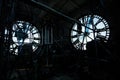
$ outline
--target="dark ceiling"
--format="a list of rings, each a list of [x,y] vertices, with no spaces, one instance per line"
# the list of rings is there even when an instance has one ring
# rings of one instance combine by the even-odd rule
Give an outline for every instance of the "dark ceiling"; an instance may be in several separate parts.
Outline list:
[[[81,8],[82,9],[88,8],[92,8],[92,9],[97,7],[99,6],[103,7],[107,7],[111,5],[111,0],[54,0],[56,1],[51,0],[53,1],[47,0],[42,1],[44,0],[29,0],[25,1],[17,1],[17,5],[15,6],[17,6],[17,10],[19,10],[20,7],[23,11],[20,12],[28,11],[27,10],[29,11],[33,9],[33,13],[39,15],[39,17],[42,17],[46,15],[47,14],[48,16],[50,12],[51,13],[54,11],[55,14],[55,10],[56,10],[67,15],[72,16],[79,12],[82,12]],[[21,11],[16,11],[19,12]],[[40,6],[39,4],[40,2]]]
[[[41,19],[49,16],[50,17],[51,15],[53,19],[53,16],[56,16],[56,18],[63,16],[62,17],[68,16],[66,17],[76,18],[82,14],[83,13],[87,11],[89,11],[96,12],[96,8],[98,10],[103,9],[108,11],[112,5],[111,6],[112,0],[53,0],[55,1],[47,0],[13,0],[3,1],[1,0],[1,3],[2,1],[4,5],[2,6],[4,7],[2,11],[2,15],[0,16],[6,16],[4,15],[8,16],[13,15],[11,11],[13,11],[13,7],[14,7],[15,15],[19,16],[22,15],[21,18],[22,16],[26,16],[31,17],[31,15],[34,19],[36,16],[38,20],[38,18]],[[9,14],[5,12],[10,12]]]

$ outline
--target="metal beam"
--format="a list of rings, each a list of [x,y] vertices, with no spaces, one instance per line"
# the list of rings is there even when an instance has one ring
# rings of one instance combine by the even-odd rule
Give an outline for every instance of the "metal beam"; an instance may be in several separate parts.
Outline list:
[[[31,0],[31,2],[37,5],[39,5],[39,6],[44,8],[57,14],[73,22],[78,24],[78,25],[82,26],[82,25],[91,30],[94,30],[82,24],[81,23],[81,22],[75,19],[64,14],[46,5],[40,2],[34,1],[36,0]]]

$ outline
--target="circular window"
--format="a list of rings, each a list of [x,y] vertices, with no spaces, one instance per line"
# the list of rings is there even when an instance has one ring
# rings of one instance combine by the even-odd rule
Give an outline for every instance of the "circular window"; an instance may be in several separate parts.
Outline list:
[[[87,15],[79,19],[80,23],[81,21],[81,26],[79,26],[76,22],[73,26],[71,32],[71,41],[74,47],[79,50],[87,50],[86,47],[87,43],[92,41],[95,40],[104,40],[102,41],[107,42],[109,38],[110,32],[109,26],[106,20],[101,17],[102,16],[94,15]]]
[[[12,52],[12,54],[18,55],[19,52],[20,54],[23,49],[23,46],[27,45],[31,45],[28,47],[31,47],[32,51],[34,52],[38,47],[41,41],[41,37],[39,32],[37,28],[30,23],[29,22],[21,21],[16,21],[12,26],[12,41],[11,39],[12,43],[11,41],[12,44],[10,46],[10,52]]]

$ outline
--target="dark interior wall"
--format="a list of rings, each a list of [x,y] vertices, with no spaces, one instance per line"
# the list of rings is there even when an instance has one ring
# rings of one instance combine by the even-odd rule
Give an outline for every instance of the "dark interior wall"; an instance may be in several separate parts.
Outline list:
[[[70,31],[74,23],[75,22],[69,21],[69,20],[65,18],[60,16],[61,15],[53,15],[55,14],[48,12],[50,11],[45,11],[40,8],[39,8],[35,6],[30,5],[30,4],[23,1],[18,1],[17,3],[16,1],[15,10],[15,19],[14,17],[15,21],[17,19],[22,19],[27,21],[27,20],[31,22],[36,25],[40,30],[42,26],[43,28],[44,26],[47,22],[52,22],[54,26],[53,25],[54,31],[53,29],[54,33],[54,42],[58,41],[58,43],[59,43],[61,47],[68,48],[68,46],[71,50],[71,48],[75,49],[73,48],[75,47],[69,47],[72,46],[71,42],[70,41],[69,34],[70,36]],[[90,13],[94,13],[99,15],[99,14],[105,17],[110,24],[112,32],[111,30],[111,40],[115,40],[112,42],[111,42],[115,49],[116,51],[116,46],[114,46],[118,43],[116,43],[117,39],[116,33],[118,35],[116,31],[117,30],[116,26],[117,27],[115,20],[112,19],[115,19],[113,15],[113,14],[110,13],[112,12],[111,9],[115,10],[113,8],[112,6],[112,9],[110,5],[106,5],[108,6],[104,8],[105,7],[99,4],[101,2],[97,1],[91,0],[93,1],[88,0],[88,1],[84,6],[80,7],[75,7],[75,9],[71,11],[65,12],[67,14],[69,14],[69,16],[74,18],[77,19],[85,15]],[[5,12],[7,11],[2,11],[2,12],[6,13],[2,15],[9,15]],[[62,9],[64,13],[64,8],[63,6],[60,11],[62,11]],[[45,12],[45,13],[42,17],[40,14]],[[4,10],[10,9],[8,8],[4,8]],[[77,0],[73,2],[78,2]],[[70,9],[66,7],[65,7],[66,9]],[[46,3],[48,3],[47,0]],[[94,6],[98,5],[97,6],[97,7]],[[62,2],[61,3],[62,5]],[[51,5],[52,7],[52,4]],[[54,6],[53,7],[54,9]],[[112,20],[114,21],[111,21]],[[42,24],[44,25],[41,25]]]
[[[111,27],[109,28],[112,30],[111,33],[110,50],[112,54],[112,58],[110,57],[111,62],[110,63],[102,62],[97,62],[97,60],[93,58],[92,59],[94,60],[89,61],[88,56],[84,56],[88,53],[80,51],[79,51],[75,49],[71,43],[70,38],[70,32],[72,27],[74,23],[65,18],[64,18],[59,15],[54,14],[49,12],[50,11],[45,11],[40,8],[36,8],[36,6],[32,6],[23,2],[20,1],[16,2],[15,9],[15,15],[14,19],[17,20],[19,20],[17,19],[29,21],[31,22],[37,26],[37,28],[41,30],[45,25],[51,26],[53,29],[54,42],[55,46],[53,44],[53,46],[49,52],[50,52],[49,60],[52,65],[53,63],[53,65],[52,69],[45,68],[43,67],[46,63],[45,59],[46,57],[44,53],[47,53],[46,49],[41,48],[46,51],[42,53],[44,54],[41,58],[41,55],[38,62],[41,62],[39,66],[40,67],[36,73],[37,74],[38,73],[43,76],[46,77],[47,71],[51,73],[48,73],[53,75],[58,74],[60,74],[55,76],[57,76],[66,74],[68,75],[73,75],[70,77],[77,77],[83,73],[80,73],[85,71],[88,72],[87,75],[88,77],[88,74],[92,75],[93,78],[97,80],[102,80],[105,78],[110,79],[110,75],[112,77],[111,80],[115,80],[116,75],[119,70],[119,65],[118,67],[119,61],[119,47],[117,47],[119,42],[118,38],[119,34],[118,24],[118,20],[115,19],[119,16],[113,14],[116,12],[117,7],[113,7],[112,5],[107,5],[107,7],[101,6],[100,7],[99,2],[93,0],[89,0],[89,1],[86,5],[78,7],[75,7],[72,11],[68,10],[68,12],[65,10],[70,8],[64,5],[63,9],[62,7],[58,7],[58,8],[54,6],[55,8],[61,11],[66,14],[76,19],[77,19],[87,14],[92,13],[103,15],[105,19],[109,22]],[[10,11],[8,9],[5,5],[4,7],[2,13],[1,21],[6,19],[6,18],[11,14],[5,13]],[[102,53],[104,56],[104,50],[100,50],[101,51],[98,53]],[[79,1],[80,0],[74,0],[76,1],[72,1],[75,3]],[[59,1],[58,2],[56,1],[57,2],[56,6],[61,6],[62,4],[57,5]],[[91,57],[92,52],[88,52]],[[90,51],[94,50],[94,48],[89,48],[91,49]],[[98,5],[98,7],[92,7],[96,5]],[[68,1],[68,3],[65,3],[70,6]],[[46,1],[46,3],[49,3],[49,1]],[[47,24],[51,24],[52,22],[52,26]],[[0,53],[3,52],[1,48],[1,52]],[[111,66],[114,64],[116,66]],[[87,71],[88,69],[89,66],[89,71]],[[79,4],[79,3],[76,5],[78,6]],[[88,61],[90,62],[86,62],[86,60]],[[49,4],[52,6],[54,5]],[[4,65],[1,66],[4,67]],[[3,69],[2,72],[4,72]],[[93,1],[94,3],[91,2]],[[93,3],[91,4],[88,3]],[[3,61],[2,59],[1,62]],[[115,73],[114,75],[112,74]],[[42,68],[41,66],[42,64]],[[87,68],[86,66],[87,64]]]

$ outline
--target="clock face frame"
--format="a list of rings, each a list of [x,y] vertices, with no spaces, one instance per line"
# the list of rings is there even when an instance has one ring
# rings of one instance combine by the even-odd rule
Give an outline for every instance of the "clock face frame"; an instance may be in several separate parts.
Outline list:
[[[18,55],[23,50],[23,46],[28,45],[29,45],[29,48],[30,46],[32,50],[30,51],[35,52],[37,48],[38,48],[40,43],[41,43],[41,36],[38,30],[35,26],[28,22],[24,21],[17,21],[12,25],[12,29],[11,32],[12,30],[11,34],[12,32],[12,37],[10,45],[10,52],[13,54]]]
[[[94,40],[104,40],[102,41],[106,43],[108,40],[110,35],[110,31],[108,23],[105,19],[98,15],[87,15],[85,16],[84,16],[80,18],[79,19],[79,20],[81,24],[82,25],[78,25],[77,23],[74,24],[72,28],[71,32],[70,36],[71,34],[71,41],[74,47],[78,50],[87,50],[86,46],[88,42],[90,42]]]

